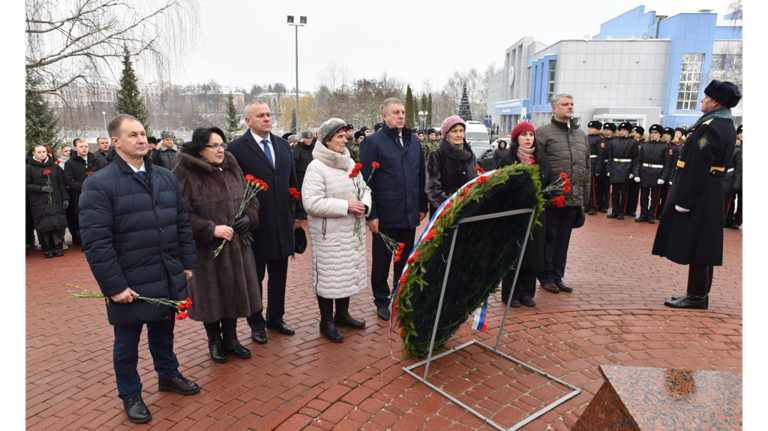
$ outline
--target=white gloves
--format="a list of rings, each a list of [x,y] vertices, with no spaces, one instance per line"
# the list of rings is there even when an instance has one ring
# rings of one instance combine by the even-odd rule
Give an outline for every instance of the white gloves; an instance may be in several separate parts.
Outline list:
[[[658,179],[657,182],[658,185],[662,185],[664,184],[664,180],[662,179]]]
[[[641,181],[640,177],[634,177],[634,181],[637,183],[639,183]]]
[[[610,177],[610,172],[607,172],[607,176]]]
[[[681,213],[686,213],[690,211],[691,210],[687,209],[681,207],[677,205],[675,206],[675,210]]]
[[[629,179],[632,179],[634,176],[631,172],[629,175]]]

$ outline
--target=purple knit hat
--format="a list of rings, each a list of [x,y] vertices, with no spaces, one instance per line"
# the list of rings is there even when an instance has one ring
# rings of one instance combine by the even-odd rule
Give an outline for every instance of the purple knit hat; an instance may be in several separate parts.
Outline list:
[[[460,123],[466,131],[466,124],[464,120],[458,116],[452,116],[445,119],[442,124],[441,127],[442,136],[445,137],[452,127]]]

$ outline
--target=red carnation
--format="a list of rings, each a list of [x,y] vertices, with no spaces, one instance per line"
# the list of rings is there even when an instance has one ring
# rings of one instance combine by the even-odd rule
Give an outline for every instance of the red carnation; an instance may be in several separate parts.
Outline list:
[[[418,249],[408,260],[407,262],[410,264],[411,263],[417,259],[420,253],[420,252]]]
[[[293,199],[298,200],[300,199],[300,192],[295,188],[290,188],[289,192]]]
[[[571,187],[570,180],[568,179],[566,179],[564,183],[563,191],[567,193],[568,192],[570,191]]]
[[[488,179],[489,178],[484,176],[477,179],[476,183],[481,184],[487,181]]]
[[[476,167],[475,169],[476,173],[481,174],[485,173],[486,171],[481,167]]]
[[[61,161],[60,160],[56,160],[55,162],[57,165],[61,163]]]
[[[248,182],[252,183],[256,181],[255,177],[252,175],[249,174],[245,176],[245,180]]]
[[[359,170],[363,168],[363,165],[360,163],[356,163],[354,166],[355,171],[356,170]]]
[[[179,313],[178,313],[176,317],[176,320],[183,320],[188,317],[188,313],[187,311],[183,311]]]
[[[86,175],[90,176],[91,175],[95,173],[92,171],[88,172],[86,172]]]
[[[374,169],[378,169],[380,166],[378,162],[372,162],[372,168]]]
[[[558,197],[553,199],[553,203],[554,203],[556,207],[561,208],[564,206],[564,202],[565,198],[564,196],[560,196]]]
[[[559,174],[559,177],[564,179],[565,180],[569,179],[568,178],[567,174],[563,172]]]
[[[42,173],[45,175],[49,175],[51,172],[50,170],[46,170]]]
[[[401,284],[405,284],[406,280],[406,276],[404,275],[402,276],[401,276],[399,280]]]
[[[435,233],[432,229],[424,238],[424,241],[427,241],[432,239],[433,238],[434,238]]]
[[[450,209],[452,205],[452,201],[450,201],[444,206],[443,211],[446,212]]]

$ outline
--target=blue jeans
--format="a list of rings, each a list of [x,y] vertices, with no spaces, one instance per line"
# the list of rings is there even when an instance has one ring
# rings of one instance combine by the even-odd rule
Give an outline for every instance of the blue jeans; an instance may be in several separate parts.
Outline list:
[[[114,326],[114,337],[113,360],[119,397],[123,399],[129,398],[141,393],[142,386],[137,368],[138,360],[138,347],[143,325],[133,325],[129,326]],[[175,320],[146,323],[148,330],[148,344],[153,360],[155,370],[160,378],[167,379],[174,379],[180,375],[178,368],[179,364],[173,350],[173,335]]]

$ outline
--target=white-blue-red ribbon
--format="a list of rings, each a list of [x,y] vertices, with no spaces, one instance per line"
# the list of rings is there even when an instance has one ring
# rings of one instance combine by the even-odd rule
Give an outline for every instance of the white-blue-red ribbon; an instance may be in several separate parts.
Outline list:
[[[487,332],[487,319],[486,319],[488,303],[488,299],[487,297],[483,306],[484,307],[478,308],[475,312],[473,321],[472,328],[478,330],[482,332]]]

